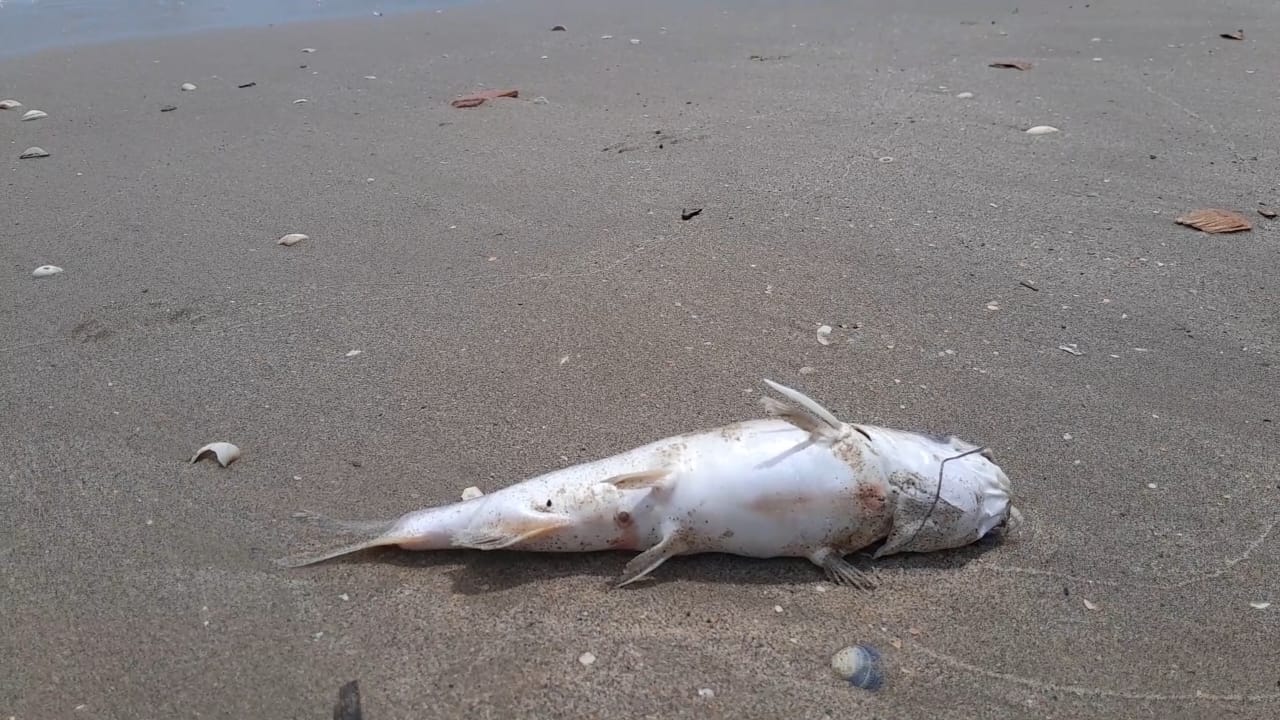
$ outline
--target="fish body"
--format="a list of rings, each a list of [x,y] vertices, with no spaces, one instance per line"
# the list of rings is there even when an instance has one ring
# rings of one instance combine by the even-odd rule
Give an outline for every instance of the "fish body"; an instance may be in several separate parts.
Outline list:
[[[618,585],[635,582],[675,555],[714,552],[754,557],[804,557],[823,568],[834,582],[865,586],[870,580],[842,558],[884,540],[876,555],[937,550],[970,544],[1017,514],[1009,502],[1009,479],[981,448],[954,438],[938,438],[880,427],[845,423],[798,391],[765,381],[793,402],[764,398],[769,417],[662,439],[610,457],[543,474],[471,500],[412,512],[387,522],[324,522],[364,536],[362,540],[323,552],[280,561],[287,566],[305,565],[374,546],[395,545],[412,550],[461,548],[564,552],[642,550],[626,567]]]

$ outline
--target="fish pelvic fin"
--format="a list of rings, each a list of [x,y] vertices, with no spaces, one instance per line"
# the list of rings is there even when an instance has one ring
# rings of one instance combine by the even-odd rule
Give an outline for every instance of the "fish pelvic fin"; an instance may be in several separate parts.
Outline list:
[[[396,521],[347,521],[335,520],[307,512],[295,513],[295,518],[315,523],[331,531],[353,534],[360,537],[337,546],[318,551],[300,553],[280,558],[273,562],[278,566],[288,568],[295,568],[319,563],[330,559],[375,547],[398,544],[402,538],[392,532],[396,525]]]
[[[468,528],[454,535],[450,543],[455,547],[482,550],[495,550],[502,549],[533,540],[552,532],[573,525],[575,521],[567,516],[549,514],[541,517],[519,518]]]
[[[786,420],[798,428],[807,432],[814,438],[834,442],[846,437],[851,431],[850,426],[840,420],[832,413],[816,401],[797,390],[782,385],[766,378],[764,383],[793,402],[788,403],[766,396],[761,401],[767,413]]]
[[[643,471],[623,474],[607,478],[604,482],[611,484],[621,490],[660,488],[666,487],[670,483],[672,472],[666,469],[654,469]]]

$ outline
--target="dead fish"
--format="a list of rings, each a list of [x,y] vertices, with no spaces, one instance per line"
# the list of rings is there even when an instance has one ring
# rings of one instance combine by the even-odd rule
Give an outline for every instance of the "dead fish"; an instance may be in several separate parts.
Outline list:
[[[302,513],[331,530],[354,534],[358,539],[320,552],[291,556],[275,561],[284,567],[300,567],[377,546],[398,546],[406,550],[505,549],[545,552],[581,552],[614,549],[643,551],[627,564],[615,586],[621,587],[645,577],[673,556],[717,552],[759,558],[806,557],[838,584],[871,587],[871,580],[843,557],[883,540],[873,556],[947,549],[968,544],[1021,517],[1010,501],[1010,482],[985,449],[953,437],[943,438],[867,425],[845,423],[800,391],[764,380],[790,402],[763,397],[768,417],[659,440],[614,456],[550,472],[463,502],[409,512],[397,519],[378,521],[340,521]]]

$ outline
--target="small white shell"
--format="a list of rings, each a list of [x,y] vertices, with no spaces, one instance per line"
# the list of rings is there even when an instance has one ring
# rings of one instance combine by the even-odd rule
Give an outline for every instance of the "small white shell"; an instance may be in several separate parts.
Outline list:
[[[355,357],[363,353],[363,351],[358,349],[352,349],[345,354],[345,357],[350,358]]]
[[[5,110],[17,108],[22,107],[22,103],[18,101],[10,99],[6,99],[4,100],[0,100],[0,110]]]
[[[582,653],[577,660],[584,666],[590,666],[596,662],[596,656],[589,651]]]
[[[197,89],[197,86],[192,83],[188,82],[182,84],[180,89],[183,91],[193,91]]]
[[[1271,602],[1261,601],[1254,601],[1249,603],[1252,608],[1259,610],[1265,610],[1271,606]]]
[[[293,104],[304,104],[309,102],[309,100],[305,98],[294,99]]]
[[[225,442],[214,442],[201,447],[191,459],[190,463],[195,463],[204,457],[209,455],[213,456],[222,467],[226,467],[240,457],[241,451],[236,445]]]
[[[48,117],[47,113],[42,111],[33,109],[26,112],[21,119],[24,121],[28,121],[40,119]]]
[[[307,47],[309,48],[303,48],[302,47],[301,52],[306,53],[312,53],[316,52],[316,48],[311,48]]]
[[[959,99],[969,99],[974,97],[974,93],[965,91],[965,92],[958,93],[955,97]]]
[[[463,489],[461,495],[461,499],[464,501],[471,500],[483,496],[483,492],[478,487],[473,486]]]
[[[36,268],[32,273],[33,277],[40,278],[52,276],[63,272],[63,268],[52,265],[43,265]]]
[[[822,346],[830,345],[831,341],[829,337],[833,329],[828,325],[822,325],[816,330],[817,340]]]
[[[33,146],[28,148],[20,154],[19,159],[26,159],[47,157],[51,156],[49,152],[37,146]]]
[[[1030,135],[1041,135],[1061,132],[1058,128],[1046,125],[1039,125],[1029,128],[1025,132]]]
[[[309,239],[308,235],[297,233],[293,233],[282,236],[276,243],[280,245],[291,246],[305,240]]]

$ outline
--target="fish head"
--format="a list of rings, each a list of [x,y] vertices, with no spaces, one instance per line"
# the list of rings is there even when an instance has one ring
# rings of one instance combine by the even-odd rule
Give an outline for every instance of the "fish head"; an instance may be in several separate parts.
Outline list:
[[[941,437],[869,427],[870,440],[880,458],[894,496],[893,527],[888,538],[875,555],[881,556],[897,552],[925,552],[960,547],[977,541],[998,528],[1013,527],[1022,517],[1012,503],[1009,478],[988,449],[953,436]]]

